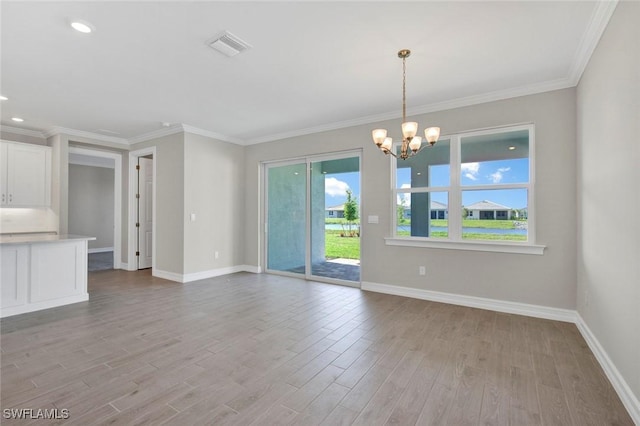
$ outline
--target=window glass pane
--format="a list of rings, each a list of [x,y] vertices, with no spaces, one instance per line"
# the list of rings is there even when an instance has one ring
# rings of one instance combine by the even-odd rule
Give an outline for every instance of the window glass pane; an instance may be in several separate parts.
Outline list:
[[[450,183],[450,142],[447,138],[437,142],[434,146],[426,147],[416,155],[405,160],[397,159],[396,180],[397,188],[439,187],[447,187]],[[399,154],[401,148],[398,146],[395,151]]]
[[[437,238],[448,238],[448,192],[423,192],[421,193],[399,193],[397,203],[397,236],[413,236]]]
[[[528,235],[528,218],[527,189],[511,189],[509,190],[475,190],[462,192],[463,216],[462,235],[463,239],[509,241],[527,241]]]
[[[461,137],[461,186],[490,184],[523,183],[529,182],[529,133],[527,129],[484,135]]]

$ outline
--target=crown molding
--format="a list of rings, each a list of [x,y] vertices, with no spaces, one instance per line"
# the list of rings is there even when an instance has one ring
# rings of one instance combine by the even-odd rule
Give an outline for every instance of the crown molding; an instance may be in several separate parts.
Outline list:
[[[618,0],[612,0],[608,1],[599,1],[594,9],[588,26],[584,33],[574,57],[572,65],[569,71],[569,79],[574,87],[577,85],[588,63],[618,4]]]
[[[412,116],[491,102],[568,88],[576,86],[567,78],[548,81],[531,85],[512,88],[440,102],[429,104],[407,109],[407,116]],[[397,111],[385,113],[311,127],[247,140],[244,145],[251,145],[279,140],[332,130],[401,118],[401,111]]]
[[[218,133],[198,128],[190,125],[182,124],[183,131],[189,133],[198,135],[222,141],[240,145],[245,145],[247,142],[242,139],[236,138],[228,136]]]
[[[68,128],[55,126],[42,133],[46,138],[57,135],[61,134],[78,137],[96,140],[98,141],[114,143],[129,146],[127,139],[110,136],[103,135],[91,132]]]
[[[166,127],[137,136],[128,139],[128,144],[133,145],[150,140],[179,133],[184,132],[183,125],[181,124],[177,124],[169,127]]]
[[[0,130],[10,133],[39,138],[46,139],[46,137],[42,131],[25,129],[10,126],[4,125],[0,125]]]

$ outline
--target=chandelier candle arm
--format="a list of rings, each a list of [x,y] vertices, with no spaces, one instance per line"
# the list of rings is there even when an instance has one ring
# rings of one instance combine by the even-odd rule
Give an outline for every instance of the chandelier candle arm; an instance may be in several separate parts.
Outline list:
[[[429,145],[422,145],[422,137],[416,136],[418,132],[418,122],[406,122],[406,58],[410,56],[411,52],[407,49],[403,49],[398,52],[398,57],[402,59],[403,63],[402,98],[402,126],[401,124],[403,138],[399,156],[392,151],[393,145],[392,138],[387,136],[387,129],[376,129],[372,131],[372,137],[375,144],[383,153],[392,155],[397,158],[406,159],[411,156],[416,155],[420,150],[426,146],[433,146],[438,140],[440,133],[440,127],[430,127],[424,130],[425,138]]]

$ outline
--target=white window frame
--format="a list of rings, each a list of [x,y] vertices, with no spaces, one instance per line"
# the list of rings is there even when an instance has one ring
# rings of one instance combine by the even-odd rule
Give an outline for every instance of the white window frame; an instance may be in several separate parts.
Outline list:
[[[464,250],[542,255],[546,246],[536,244],[536,230],[534,213],[535,193],[535,126],[530,123],[475,130],[440,136],[442,140],[449,139],[450,149],[450,179],[449,186],[443,187],[426,187],[402,189],[397,187],[397,159],[390,156],[391,171],[392,205],[392,221],[391,237],[385,238],[385,245]],[[460,177],[461,163],[461,139],[467,137],[516,131],[529,130],[529,180],[525,183],[469,185],[462,185]],[[527,189],[528,227],[527,242],[472,240],[462,239],[462,192],[473,190],[495,190],[498,189]],[[408,236],[397,236],[397,215],[395,211],[398,194],[407,193],[442,192],[448,192],[448,238],[439,238]]]

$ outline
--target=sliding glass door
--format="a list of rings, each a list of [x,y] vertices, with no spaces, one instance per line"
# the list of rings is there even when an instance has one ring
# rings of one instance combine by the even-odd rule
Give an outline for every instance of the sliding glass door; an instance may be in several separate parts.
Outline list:
[[[307,166],[305,162],[296,164],[276,165],[267,165],[267,179],[268,185],[267,198],[268,202],[267,207],[267,270],[300,273],[305,273],[306,256],[307,188]]]
[[[265,164],[266,188],[265,214],[266,218],[266,265],[269,272],[301,275],[310,278],[350,285],[358,285],[360,277],[360,153],[349,153],[305,158],[291,162]]]

